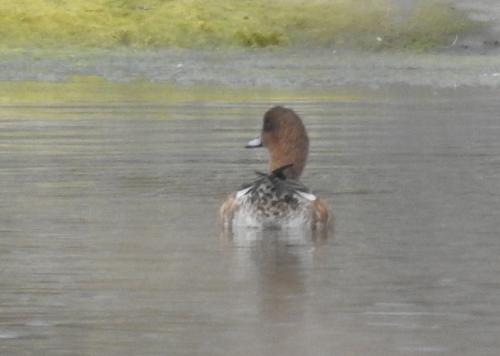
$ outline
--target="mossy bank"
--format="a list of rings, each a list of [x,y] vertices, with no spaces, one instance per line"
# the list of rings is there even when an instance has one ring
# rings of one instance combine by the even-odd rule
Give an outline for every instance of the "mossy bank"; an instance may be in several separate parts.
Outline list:
[[[118,47],[147,48],[217,48],[285,46],[298,45],[332,47],[353,47],[365,49],[401,49],[424,50],[448,44],[457,35],[469,32],[477,26],[463,13],[454,9],[446,1],[434,0],[416,0],[411,8],[403,10],[391,0],[310,0],[287,0],[269,1],[263,0],[241,1],[219,0],[42,0],[18,0],[14,1],[2,1],[0,5],[0,48],[58,48],[65,47],[88,48],[114,48]]]

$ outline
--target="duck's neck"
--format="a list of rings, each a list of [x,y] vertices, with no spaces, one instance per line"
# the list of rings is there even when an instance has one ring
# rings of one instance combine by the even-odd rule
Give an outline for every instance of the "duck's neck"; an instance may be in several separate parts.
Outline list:
[[[308,152],[308,141],[306,140],[301,144],[290,146],[286,146],[282,145],[277,147],[270,152],[270,158],[269,167],[271,172],[286,165],[293,165],[283,170],[283,172],[287,179],[299,180],[306,163]]]

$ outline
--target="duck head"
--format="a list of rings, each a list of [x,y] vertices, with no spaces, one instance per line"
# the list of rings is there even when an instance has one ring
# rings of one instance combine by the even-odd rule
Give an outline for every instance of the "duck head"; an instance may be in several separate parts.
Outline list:
[[[290,166],[282,170],[286,178],[299,180],[307,159],[309,143],[308,137],[304,126],[301,119],[293,110],[279,106],[270,109],[264,114],[263,121],[263,125],[260,137],[248,142],[246,148],[264,147],[268,150],[270,159],[269,162],[269,168],[271,172],[288,165]]]

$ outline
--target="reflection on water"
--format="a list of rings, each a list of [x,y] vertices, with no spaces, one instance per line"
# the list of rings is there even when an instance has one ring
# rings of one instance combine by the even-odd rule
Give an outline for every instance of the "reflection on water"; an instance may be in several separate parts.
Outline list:
[[[434,92],[405,88],[377,93],[377,99],[354,102],[315,101],[304,98],[286,103],[303,115],[311,140],[311,156],[302,181],[331,204],[335,215],[335,233],[325,237],[299,231],[251,230],[222,234],[216,222],[217,209],[225,196],[265,167],[265,151],[246,151],[242,145],[258,131],[261,115],[271,102],[221,103],[192,102],[151,106],[126,104],[1,107],[0,115],[0,355],[157,355],[167,353],[177,355],[408,355],[425,354],[454,355],[495,355],[500,347],[499,241],[500,191],[500,125],[497,118],[500,108],[495,91],[465,90]]]
[[[334,223],[332,220],[328,227],[323,229],[311,229],[307,225],[303,229],[299,228],[280,229],[270,228],[263,229],[251,227],[243,227],[225,228],[221,226],[221,238],[222,240],[239,246],[251,244],[257,241],[266,241],[270,240],[285,241],[289,243],[320,243],[324,242],[329,238],[333,238],[334,234]]]

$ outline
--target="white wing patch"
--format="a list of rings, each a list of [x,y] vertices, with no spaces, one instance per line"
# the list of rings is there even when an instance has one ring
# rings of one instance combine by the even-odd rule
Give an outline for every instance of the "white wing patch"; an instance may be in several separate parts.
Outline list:
[[[249,192],[249,191],[252,187],[251,185],[250,187],[240,190],[236,192],[236,199],[240,199],[242,197],[247,193]]]
[[[314,201],[318,198],[314,195],[309,193],[298,191],[296,191],[297,194],[307,200],[312,201]]]

